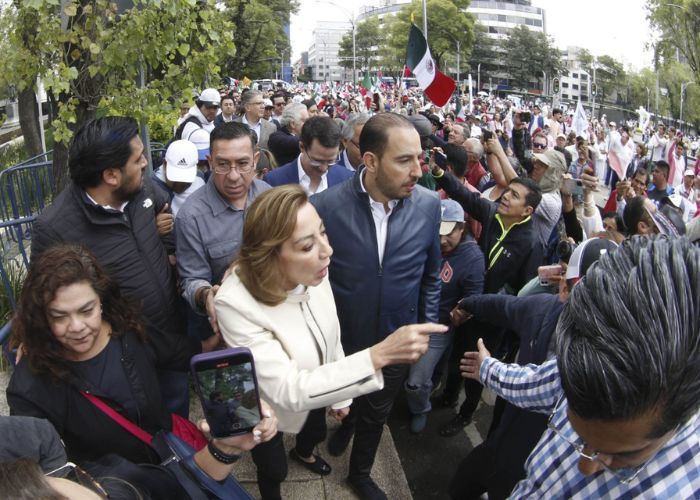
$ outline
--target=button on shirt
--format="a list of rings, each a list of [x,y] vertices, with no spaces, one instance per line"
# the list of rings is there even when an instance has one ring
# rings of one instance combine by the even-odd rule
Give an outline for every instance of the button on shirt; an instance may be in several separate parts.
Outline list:
[[[611,471],[603,470],[588,476],[583,475],[578,468],[579,454],[570,442],[583,443],[571,425],[567,416],[568,405],[565,400],[557,408],[550,422],[564,438],[549,429],[545,431],[526,463],[527,477],[518,483],[510,498],[700,498],[700,438],[700,413],[695,413],[649,461],[636,477],[628,484],[623,483]],[[482,364],[479,375],[482,383],[516,406],[536,412],[550,414],[563,394],[556,359],[550,360],[539,366],[532,365],[524,366],[503,363],[488,357]]]
[[[175,226],[178,270],[181,277],[184,297],[193,309],[197,310],[194,297],[198,288],[220,283],[224,273],[236,256],[241,244],[245,211],[259,194],[271,188],[267,183],[254,179],[249,189],[244,210],[234,208],[230,203],[221,196],[214,185],[212,176],[206,185],[193,193],[186,201],[177,214]]]
[[[376,235],[378,256],[380,265],[382,264],[387,235],[388,223],[389,217],[399,200],[389,200],[388,205],[389,209],[387,213],[383,203],[376,201],[368,194],[370,205],[375,227]],[[360,183],[362,191],[367,193],[364,184],[364,177],[366,174],[366,169],[360,176]]]
[[[315,191],[311,191],[311,178],[307,175],[302,166],[301,161],[301,155],[299,155],[297,159],[298,171],[299,183],[302,187],[308,196],[315,194],[325,191],[328,187],[328,183],[327,178],[328,171],[321,175],[321,180],[318,186]]]

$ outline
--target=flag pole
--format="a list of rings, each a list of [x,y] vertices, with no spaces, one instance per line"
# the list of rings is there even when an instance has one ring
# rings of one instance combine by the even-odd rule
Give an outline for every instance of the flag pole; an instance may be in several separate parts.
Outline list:
[[[422,0],[423,16],[423,33],[427,43],[428,38],[427,19],[427,0]]]

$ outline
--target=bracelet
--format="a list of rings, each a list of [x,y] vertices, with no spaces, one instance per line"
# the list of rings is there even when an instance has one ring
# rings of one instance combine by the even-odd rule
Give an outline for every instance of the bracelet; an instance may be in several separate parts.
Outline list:
[[[438,179],[443,177],[444,173],[444,169],[441,169],[439,174],[437,176],[432,170],[431,173],[432,177]]]
[[[213,440],[209,440],[207,447],[208,450],[215,460],[221,463],[228,465],[233,464],[241,458],[241,454],[229,454],[225,453],[214,445]]]

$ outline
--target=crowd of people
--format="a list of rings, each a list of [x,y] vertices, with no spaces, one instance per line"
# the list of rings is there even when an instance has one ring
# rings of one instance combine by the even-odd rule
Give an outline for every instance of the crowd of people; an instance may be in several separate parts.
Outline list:
[[[64,485],[41,477],[66,458],[115,488],[127,483],[134,498],[187,498],[156,449],[129,428],[136,427],[151,435],[190,423],[188,365],[193,355],[228,347],[249,347],[255,362],[264,417],[252,433],[202,442],[194,461],[209,477],[219,480],[234,472],[239,454],[251,450],[262,499],[280,499],[289,459],[322,476],[332,471],[322,454],[343,455],[351,444],[347,482],[362,500],[387,498],[371,475],[382,432],[397,395],[406,393],[411,433],[423,433],[433,406],[456,408],[454,417],[439,430],[441,440],[457,435],[471,422],[485,385],[498,395],[487,439],[450,467],[455,473],[445,492],[453,498],[609,497],[700,496],[699,385],[700,327],[699,173],[686,156],[683,136],[663,126],[639,134],[633,123],[618,126],[602,117],[577,132],[561,110],[486,97],[437,108],[414,89],[403,95],[389,88],[365,95],[342,89],[307,90],[206,89],[183,107],[159,166],[149,176],[136,121],[126,117],[102,117],[86,123],[74,136],[69,155],[70,183],[33,224],[30,268],[11,327],[20,358],[6,392],[12,415],[0,423],[27,437],[0,445],[0,480],[8,488],[44,488],[65,496]],[[282,433],[296,434],[295,447],[286,452]],[[326,416],[341,422],[327,440]],[[604,209],[596,206],[607,184],[612,189]],[[20,483],[7,479],[19,471],[32,478]],[[95,480],[87,488],[109,496]]]

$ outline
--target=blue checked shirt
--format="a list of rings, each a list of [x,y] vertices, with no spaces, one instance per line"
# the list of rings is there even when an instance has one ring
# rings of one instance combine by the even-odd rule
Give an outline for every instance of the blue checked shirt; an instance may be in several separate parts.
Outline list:
[[[511,495],[512,498],[646,498],[651,499],[668,498],[681,499],[700,498],[700,412],[698,412],[666,443],[629,484],[622,483],[614,474],[604,470],[585,477],[578,469],[579,454],[574,447],[548,428],[526,461],[527,478],[518,483]],[[488,357],[481,366],[480,377],[483,384],[514,405],[541,413],[550,414],[563,394],[556,359],[550,360],[539,366],[533,365],[523,366],[503,363]],[[555,428],[572,442],[578,443],[582,442],[568,421],[566,400],[558,406],[551,422]]]

